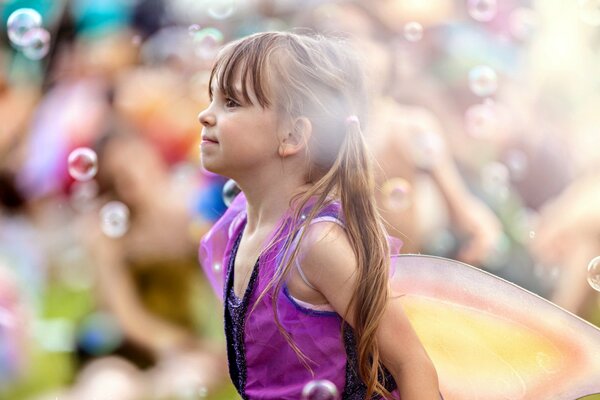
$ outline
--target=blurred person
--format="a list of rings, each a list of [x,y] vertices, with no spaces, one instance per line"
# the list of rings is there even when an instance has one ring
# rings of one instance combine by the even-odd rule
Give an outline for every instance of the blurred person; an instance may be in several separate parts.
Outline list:
[[[591,288],[587,280],[587,267],[591,260],[600,255],[600,243],[598,239],[600,232],[600,173],[598,171],[580,176],[557,196],[549,200],[540,210],[539,218],[535,228],[535,238],[532,242],[530,247],[537,260],[548,268],[555,266],[560,267],[559,277],[551,297],[553,302],[569,311],[586,318],[591,316],[590,310],[599,294]]]
[[[26,213],[27,206],[23,197],[15,187],[13,174],[0,168],[0,392],[24,374],[28,365],[32,316],[39,311],[42,285],[45,268],[42,249],[40,249],[39,240],[32,222]]]
[[[198,375],[210,385],[217,383],[224,366],[219,345],[212,343],[218,338],[211,327],[212,309],[201,274],[197,267],[196,236],[190,234],[192,187],[184,191],[173,180],[167,165],[155,147],[135,133],[122,134],[112,133],[103,138],[98,148],[98,181],[101,196],[94,201],[95,209],[83,215],[79,225],[80,232],[94,261],[97,289],[100,305],[114,315],[127,340],[117,351],[143,369],[179,357],[182,370],[194,364]],[[110,199],[122,201],[130,209],[129,228],[122,237],[114,238],[105,236],[97,213],[100,206]],[[198,228],[203,232],[208,225],[203,225]],[[184,357],[193,358],[191,365]]]
[[[402,237],[405,242],[403,251],[415,253],[426,250],[427,241],[431,239],[433,231],[441,229],[446,224],[464,237],[461,246],[453,256],[464,262],[477,265],[485,264],[493,253],[501,232],[501,226],[496,216],[486,205],[468,190],[455,164],[445,137],[445,129],[435,115],[424,107],[404,105],[395,100],[391,95],[394,85],[396,63],[388,46],[383,43],[394,33],[382,29],[376,12],[357,2],[344,2],[336,4],[328,4],[311,11],[298,19],[297,24],[322,31],[349,35],[358,50],[367,72],[367,82],[370,98],[370,111],[369,120],[373,121],[367,130],[367,143],[377,161],[376,176],[377,189],[376,200],[391,235]]]
[[[215,291],[223,294],[230,375],[239,393],[246,398],[298,399],[309,380],[326,379],[334,383],[344,399],[389,397],[395,389],[403,399],[436,399],[440,397],[436,371],[399,303],[390,298],[388,277],[390,252],[387,234],[374,202],[374,184],[369,157],[361,129],[366,114],[365,89],[358,58],[344,45],[331,38],[268,31],[229,43],[221,52],[210,77],[210,106],[198,115],[203,126],[201,160],[205,169],[234,179],[242,191],[201,243],[201,261],[208,275],[213,277]]]

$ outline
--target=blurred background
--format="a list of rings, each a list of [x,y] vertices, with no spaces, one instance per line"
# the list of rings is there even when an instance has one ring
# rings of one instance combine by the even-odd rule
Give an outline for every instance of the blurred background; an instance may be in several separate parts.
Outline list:
[[[377,201],[390,233],[404,240],[403,252],[432,254],[464,261],[539,294],[598,326],[600,321],[600,123],[600,0],[388,0],[356,1],[294,0],[1,0],[0,57],[0,399],[237,399],[227,374],[221,308],[199,266],[196,253],[200,238],[225,209],[232,195],[223,178],[202,170],[199,158],[200,126],[196,115],[208,105],[207,83],[214,57],[224,43],[255,32],[274,30],[326,33],[347,39],[363,59],[370,93],[370,118],[363,124],[371,152],[377,160]]]

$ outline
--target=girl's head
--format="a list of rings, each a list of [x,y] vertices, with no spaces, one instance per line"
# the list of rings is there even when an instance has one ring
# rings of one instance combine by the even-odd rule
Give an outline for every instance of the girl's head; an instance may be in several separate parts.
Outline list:
[[[385,229],[375,206],[373,177],[369,158],[360,126],[364,124],[366,112],[366,95],[360,61],[350,47],[338,39],[279,32],[255,34],[231,43],[222,50],[212,71],[210,81],[211,106],[200,114],[200,120],[204,126],[202,137],[219,143],[203,143],[202,156],[205,168],[235,179],[249,169],[266,166],[280,167],[278,162],[284,159],[297,163],[288,171],[298,171],[309,187],[290,201],[292,232],[284,240],[284,266],[262,295],[271,289],[279,292],[297,256],[299,246],[292,248],[292,238],[325,206],[334,199],[341,202],[347,234],[357,259],[358,274],[352,302],[345,314],[352,308],[359,359],[359,371],[368,388],[369,399],[373,391],[388,394],[378,380],[382,365],[374,336],[388,297],[389,249]],[[308,363],[279,322],[275,303],[273,304],[277,324],[301,359]],[[306,218],[300,218],[310,201],[311,207]],[[301,241],[308,229],[303,229],[299,235]],[[272,296],[274,303],[278,296]]]
[[[199,116],[204,126],[204,135],[210,139],[224,142],[221,151],[234,151],[228,131],[229,126],[233,128],[231,114],[224,113],[219,115],[218,103],[213,109],[212,104],[217,103],[220,96],[225,110],[246,113],[247,119],[239,122],[243,132],[234,132],[236,144],[244,151],[228,155],[227,161],[237,162],[240,169],[247,171],[253,155],[258,156],[263,163],[271,155],[274,159],[294,156],[301,161],[305,182],[315,182],[329,170],[340,152],[347,133],[348,117],[356,114],[364,124],[366,109],[366,97],[363,76],[360,63],[350,48],[341,41],[318,36],[308,36],[282,32],[269,32],[255,34],[228,44],[221,52],[211,74],[209,92],[212,101],[211,106]],[[213,166],[214,172],[235,175],[236,172],[214,163],[214,146],[205,145],[202,154],[207,169]],[[276,135],[264,130],[273,129]]]

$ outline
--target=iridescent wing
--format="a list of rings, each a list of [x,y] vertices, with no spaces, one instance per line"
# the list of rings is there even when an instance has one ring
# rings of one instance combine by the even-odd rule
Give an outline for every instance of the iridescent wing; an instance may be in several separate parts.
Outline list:
[[[398,255],[392,257],[392,287],[400,297],[407,314],[437,369],[444,400],[497,399],[573,400],[586,395],[600,393],[600,330],[594,326],[548,301],[514,284],[466,264],[440,257],[417,255]]]

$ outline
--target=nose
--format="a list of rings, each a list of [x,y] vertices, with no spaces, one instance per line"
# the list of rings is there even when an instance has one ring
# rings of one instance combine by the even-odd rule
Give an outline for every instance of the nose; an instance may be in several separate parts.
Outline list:
[[[210,111],[210,107],[209,107],[199,113],[198,118],[199,122],[204,126],[207,127],[214,126],[216,121],[214,114]]]

